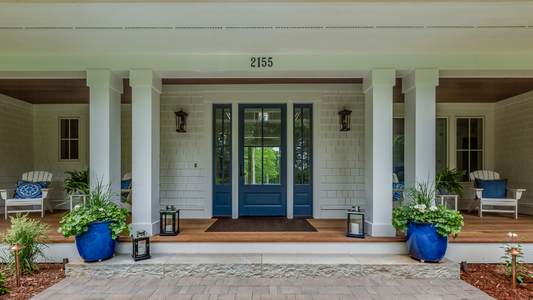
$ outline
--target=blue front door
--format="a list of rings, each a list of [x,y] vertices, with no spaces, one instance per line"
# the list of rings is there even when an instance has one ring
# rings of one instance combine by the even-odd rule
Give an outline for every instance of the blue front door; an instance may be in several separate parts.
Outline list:
[[[286,104],[268,105],[244,105],[240,104],[239,110],[239,216],[286,216],[286,211]]]

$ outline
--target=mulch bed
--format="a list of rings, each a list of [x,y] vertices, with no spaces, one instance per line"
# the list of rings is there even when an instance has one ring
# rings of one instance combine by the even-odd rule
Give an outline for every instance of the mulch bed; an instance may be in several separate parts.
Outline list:
[[[521,285],[517,280],[517,286],[516,290],[512,290],[512,279],[506,276],[508,272],[505,267],[497,264],[468,264],[468,272],[462,272],[461,279],[486,293],[491,296],[499,300],[518,300],[533,299],[533,278],[529,277],[524,278],[524,285]],[[533,264],[523,264],[528,270],[533,271]],[[533,274],[533,272],[528,273]]]
[[[4,300],[24,300],[29,299],[55,284],[65,278],[65,272],[62,268],[62,264],[42,263],[44,264],[38,264],[39,270],[34,273],[34,275],[22,275],[21,280],[21,287],[17,288],[16,285],[16,276],[9,271],[5,269],[5,265],[0,265],[0,267],[6,274],[9,279],[7,286],[11,291],[5,295],[1,295],[0,299]]]

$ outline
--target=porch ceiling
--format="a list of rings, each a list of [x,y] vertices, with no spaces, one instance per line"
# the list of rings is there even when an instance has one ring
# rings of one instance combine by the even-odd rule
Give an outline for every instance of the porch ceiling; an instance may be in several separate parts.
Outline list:
[[[533,90],[533,78],[441,78],[436,90],[437,103],[492,103],[525,93]],[[0,79],[0,93],[18,99],[34,104],[89,104],[89,89],[86,85],[86,79]],[[163,79],[163,85],[220,84],[326,84],[330,83],[343,84],[356,84],[361,83],[362,79],[354,78],[279,78],[274,79],[256,78],[218,78],[194,79]],[[398,77],[393,92],[394,103],[404,103],[404,96],[401,90],[402,79]],[[131,103],[131,88],[129,84],[129,79],[123,79],[124,91],[121,97],[122,103]]]
[[[452,2],[370,3],[352,2],[318,3],[232,3],[60,3],[0,3],[0,55],[60,55],[64,54],[87,55],[114,54],[124,55],[229,54],[294,54],[427,53],[431,54],[456,53],[462,54],[477,53],[531,53],[533,49],[533,2]]]

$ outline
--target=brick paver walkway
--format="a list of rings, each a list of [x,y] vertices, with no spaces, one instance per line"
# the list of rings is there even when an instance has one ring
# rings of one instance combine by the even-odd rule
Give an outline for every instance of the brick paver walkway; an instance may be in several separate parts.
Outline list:
[[[143,279],[135,278],[124,278],[103,280],[95,279],[73,279],[67,278],[32,298],[57,300],[64,299],[118,299],[122,300],[135,299],[203,299],[207,300],[226,299],[272,299],[347,300],[351,299],[386,300],[390,299],[413,300],[436,300],[495,299],[461,280],[431,279],[372,279],[350,278],[335,279],[327,278],[275,279],[246,279],[230,278],[226,279],[186,278]]]

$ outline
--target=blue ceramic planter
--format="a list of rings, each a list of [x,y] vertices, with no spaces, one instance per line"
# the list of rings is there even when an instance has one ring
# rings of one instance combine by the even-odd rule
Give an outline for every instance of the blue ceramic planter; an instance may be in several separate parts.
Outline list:
[[[426,261],[439,261],[443,259],[447,249],[448,241],[448,236],[444,237],[437,232],[437,229],[433,223],[424,223],[408,222],[408,230],[406,236],[408,241],[406,241],[408,250],[411,257]]]
[[[84,261],[95,261],[105,259],[112,257],[116,250],[118,243],[118,239],[112,239],[111,235],[111,231],[107,226],[113,221],[104,221],[100,222],[88,223],[88,231],[87,231],[80,235],[75,237],[76,245],[78,251],[81,257]]]

